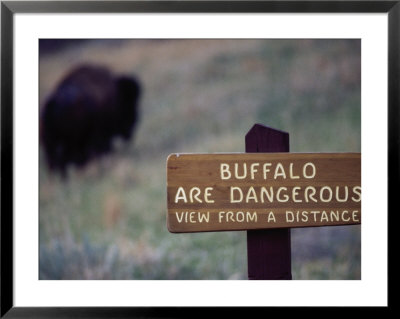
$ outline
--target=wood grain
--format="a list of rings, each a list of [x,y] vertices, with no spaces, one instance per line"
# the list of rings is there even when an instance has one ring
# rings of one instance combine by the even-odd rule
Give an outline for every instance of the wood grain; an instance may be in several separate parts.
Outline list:
[[[167,225],[170,232],[186,232],[240,230],[275,228],[325,226],[361,223],[361,153],[235,153],[233,154],[171,154],[167,161],[167,196],[168,206]]]

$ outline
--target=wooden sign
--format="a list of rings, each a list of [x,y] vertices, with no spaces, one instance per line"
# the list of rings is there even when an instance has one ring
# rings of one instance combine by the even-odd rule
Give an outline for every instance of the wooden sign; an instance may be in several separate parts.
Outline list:
[[[361,224],[361,153],[239,153],[237,154],[171,154],[167,161],[167,196],[168,204],[167,225],[170,232],[197,232],[301,227]]]

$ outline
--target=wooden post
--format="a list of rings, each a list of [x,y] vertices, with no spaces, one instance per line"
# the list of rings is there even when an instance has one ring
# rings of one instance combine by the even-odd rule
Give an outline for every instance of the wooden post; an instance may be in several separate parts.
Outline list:
[[[292,280],[291,267],[291,251],[290,228],[284,229],[252,230],[247,231],[248,267],[248,280]],[[245,136],[246,152],[250,153],[259,152],[289,152],[289,135],[288,133],[273,129],[256,123]]]

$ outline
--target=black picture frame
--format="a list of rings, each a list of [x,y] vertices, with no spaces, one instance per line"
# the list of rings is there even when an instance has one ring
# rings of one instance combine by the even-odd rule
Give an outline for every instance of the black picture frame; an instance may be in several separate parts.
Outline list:
[[[216,316],[226,314],[227,309],[219,308],[210,311],[206,308],[198,309],[173,307],[169,308],[93,307],[14,307],[13,296],[13,150],[13,22],[15,13],[120,13],[124,12],[177,13],[188,13],[239,12],[254,13],[258,12],[285,13],[388,13],[388,160],[388,197],[389,211],[396,211],[395,200],[399,183],[399,130],[398,126],[399,114],[400,84],[399,80],[400,66],[399,54],[400,42],[400,1],[1,1],[1,283],[1,303],[0,316],[7,318],[101,318],[162,317],[175,318],[184,316],[190,318],[189,312],[198,315],[204,315],[209,312]],[[265,307],[252,310],[266,311]],[[240,314],[236,308],[235,314]],[[388,302],[390,308],[390,297]]]

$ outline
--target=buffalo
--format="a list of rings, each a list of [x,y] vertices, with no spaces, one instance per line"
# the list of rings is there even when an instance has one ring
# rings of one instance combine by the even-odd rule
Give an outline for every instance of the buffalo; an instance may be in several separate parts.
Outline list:
[[[80,65],[67,74],[46,101],[40,115],[40,134],[47,162],[51,171],[58,171],[65,176],[68,165],[72,164],[78,167],[82,167],[92,160],[111,151],[113,138],[120,137],[127,141],[131,138],[135,126],[138,120],[138,103],[141,92],[141,87],[137,79],[133,76],[115,75],[105,67],[94,65]]]

